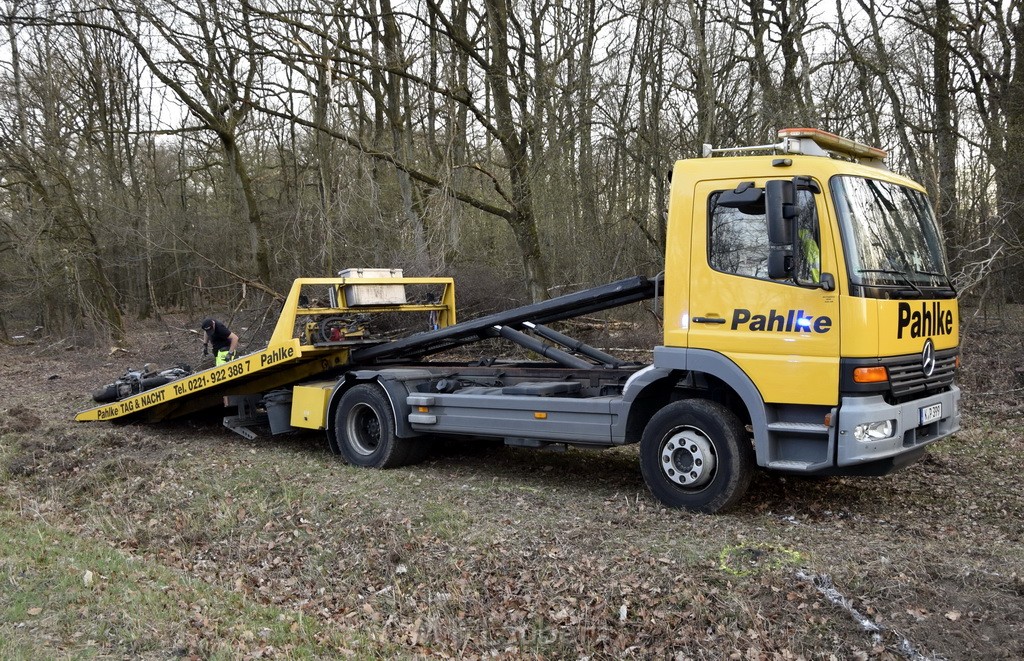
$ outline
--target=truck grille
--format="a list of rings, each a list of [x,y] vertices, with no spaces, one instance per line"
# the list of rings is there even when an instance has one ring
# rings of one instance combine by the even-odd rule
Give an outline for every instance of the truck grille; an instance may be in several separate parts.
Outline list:
[[[920,356],[904,357],[885,364],[888,370],[892,394],[898,401],[909,397],[943,391],[953,384],[957,355],[956,350],[936,351],[936,365],[930,378],[925,376]]]

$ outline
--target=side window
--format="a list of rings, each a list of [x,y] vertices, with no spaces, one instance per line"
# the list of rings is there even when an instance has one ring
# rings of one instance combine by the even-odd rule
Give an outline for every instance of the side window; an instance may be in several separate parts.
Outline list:
[[[763,194],[758,201],[739,206],[719,204],[727,191],[712,193],[709,202],[710,233],[709,264],[716,270],[737,275],[768,279],[768,259],[769,247]]]
[[[768,257],[771,246],[768,241],[766,215],[763,195],[754,200],[748,188],[743,204],[737,204],[734,191],[721,191],[713,193],[709,199],[709,220],[710,224],[709,265],[716,270],[740,276],[768,279]],[[797,234],[796,246],[799,253],[795,261],[797,279],[803,282],[818,282],[820,278],[820,240],[814,194],[808,190],[797,190],[796,201],[799,212],[794,229]]]

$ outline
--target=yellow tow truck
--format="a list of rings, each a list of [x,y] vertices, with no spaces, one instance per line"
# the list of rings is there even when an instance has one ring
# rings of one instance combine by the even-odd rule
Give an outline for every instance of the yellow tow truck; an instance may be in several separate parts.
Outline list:
[[[640,469],[653,495],[665,505],[712,513],[739,503],[757,469],[809,475],[882,475],[917,461],[929,445],[959,430],[958,309],[937,223],[923,187],[885,168],[886,152],[815,129],[783,129],[773,144],[727,149],[705,148],[703,157],[676,162],[672,175],[664,276],[637,277],[457,324],[453,281],[444,278],[354,277],[297,279],[267,349],[170,384],[81,412],[76,419],[157,421],[223,405],[225,395],[236,411],[224,423],[244,435],[265,414],[274,433],[300,428],[325,430],[331,448],[354,465],[387,468],[414,462],[437,435],[502,439],[510,446],[541,448],[557,443],[598,449],[639,442]],[[548,327],[552,322],[652,298],[663,298],[664,337],[648,366],[624,361]],[[478,360],[468,363],[435,359],[447,350],[487,338],[502,338],[541,356],[541,361]],[[375,339],[353,318],[412,313],[427,317],[419,332],[388,340]],[[432,290],[410,304],[405,290]],[[303,303],[327,291],[328,304]]]

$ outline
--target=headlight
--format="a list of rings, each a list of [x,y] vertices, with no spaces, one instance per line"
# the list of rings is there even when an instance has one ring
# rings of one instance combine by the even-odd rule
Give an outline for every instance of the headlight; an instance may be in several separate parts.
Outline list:
[[[895,420],[886,420],[856,425],[853,431],[854,437],[859,441],[863,441],[880,440],[892,437],[895,429]]]

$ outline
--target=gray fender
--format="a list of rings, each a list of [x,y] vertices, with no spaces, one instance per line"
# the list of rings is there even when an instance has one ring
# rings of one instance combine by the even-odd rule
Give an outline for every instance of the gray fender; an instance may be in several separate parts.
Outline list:
[[[729,358],[717,352],[701,349],[676,348],[659,346],[655,348],[653,365],[638,372],[628,381],[624,390],[623,399],[625,403],[630,404],[646,386],[677,371],[708,374],[727,384],[742,400],[750,416],[754,437],[756,454],[759,465],[766,465],[769,456],[766,407],[759,390],[743,370]]]
[[[649,385],[672,375],[675,370],[667,368],[650,365],[636,372],[628,378],[624,387],[622,397],[623,401],[627,403],[632,403],[641,392]]]
[[[338,380],[328,400],[327,430],[333,450],[337,442],[334,433],[334,414],[337,405],[343,395],[354,386],[361,383],[376,382],[384,391],[390,403],[396,424],[396,435],[402,439],[421,435],[412,429],[408,422],[408,408],[405,400],[409,393],[405,381],[420,379],[428,379],[433,375],[427,370],[397,368],[381,370],[354,370],[346,373]]]

